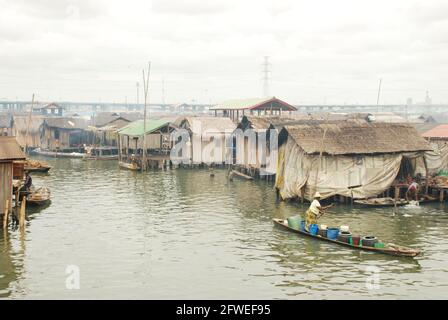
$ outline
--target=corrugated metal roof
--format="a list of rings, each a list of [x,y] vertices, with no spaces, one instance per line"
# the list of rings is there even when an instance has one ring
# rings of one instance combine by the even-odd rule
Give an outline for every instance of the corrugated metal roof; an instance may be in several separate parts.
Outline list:
[[[441,124],[423,133],[422,136],[426,138],[448,138],[448,124]]]
[[[62,129],[82,129],[82,130],[86,129],[88,125],[88,121],[84,119],[80,118],[76,118],[56,117],[52,117],[50,118],[46,118],[44,122],[48,127],[52,127]]]
[[[142,119],[133,122],[117,131],[119,134],[131,136],[141,136],[145,133],[144,128],[144,120]],[[169,124],[170,123],[168,120],[164,119],[147,119],[146,122],[146,134],[150,133],[159,129]]]
[[[144,117],[143,116],[143,115],[137,112],[122,113],[110,112],[103,112],[99,113],[93,117],[93,125],[97,127],[102,127],[120,118],[126,121],[131,122],[138,120]]]
[[[199,116],[195,117],[184,117],[177,119],[175,123],[179,126],[184,126],[189,129],[193,132],[198,134],[202,134],[206,132],[213,133],[224,133],[227,131],[232,131],[236,129],[236,125],[230,118],[214,117],[206,117]]]
[[[288,109],[286,110],[296,111],[297,109],[293,106],[275,97],[270,97],[266,98],[259,98],[241,99],[229,100],[209,109],[212,110],[232,110],[255,109],[267,103],[274,103],[282,107],[282,109]]]
[[[15,137],[5,136],[0,136],[0,161],[1,161],[23,160],[27,158],[21,149]]]

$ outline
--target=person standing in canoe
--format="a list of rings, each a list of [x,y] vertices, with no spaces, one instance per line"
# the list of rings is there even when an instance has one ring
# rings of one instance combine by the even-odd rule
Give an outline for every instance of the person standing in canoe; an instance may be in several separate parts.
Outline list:
[[[322,207],[320,203],[321,196],[319,192],[316,192],[309,208],[306,212],[305,215],[305,228],[309,233],[309,226],[312,224],[317,224],[318,219],[325,213],[325,210],[334,206],[334,204]]]

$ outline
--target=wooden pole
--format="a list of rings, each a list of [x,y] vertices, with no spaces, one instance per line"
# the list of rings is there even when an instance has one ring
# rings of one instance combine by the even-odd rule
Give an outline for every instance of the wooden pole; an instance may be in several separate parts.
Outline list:
[[[28,151],[28,139],[29,131],[31,120],[33,109],[34,104],[34,100],[35,96],[33,92],[31,106],[28,119],[26,131],[25,140],[25,152],[27,155]]]
[[[22,199],[20,211],[19,222],[19,226],[20,228],[24,228],[25,226],[25,218],[26,200],[26,196],[23,196]]]
[[[147,165],[146,161],[146,154],[147,150],[146,145],[146,127],[147,109],[148,91],[151,62],[148,62],[148,71],[146,77],[145,76],[145,72],[143,69],[143,74],[144,94],[144,121],[143,140],[143,144],[142,167],[142,171],[146,170]]]
[[[379,84],[377,99],[377,114],[379,111],[379,104],[381,89],[382,80],[380,77]]]
[[[313,198],[315,193],[317,192],[317,188],[318,176],[320,170],[321,162],[324,146],[324,142],[328,126],[328,124],[326,124],[323,134],[321,142],[321,146],[319,156],[319,160],[316,172],[314,188],[314,192],[311,194],[311,198]],[[327,121],[329,115],[327,115]]]
[[[6,229],[8,224],[9,207],[9,200],[6,200],[5,207],[4,215],[3,220],[3,229]]]

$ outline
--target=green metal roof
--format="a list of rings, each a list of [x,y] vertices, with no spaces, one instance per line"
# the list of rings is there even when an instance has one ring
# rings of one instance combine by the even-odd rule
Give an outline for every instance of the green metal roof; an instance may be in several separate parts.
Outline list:
[[[210,108],[210,110],[234,110],[253,109],[266,103],[271,102],[276,103],[280,105],[285,109],[291,110],[295,110],[297,109],[293,106],[275,97],[267,97],[263,98],[253,98],[245,99],[229,100],[222,103],[216,106]]]
[[[117,131],[119,134],[131,136],[143,136],[144,132],[144,120],[142,119],[133,122]],[[146,134],[153,132],[169,124],[169,121],[165,119],[147,119],[146,122]]]

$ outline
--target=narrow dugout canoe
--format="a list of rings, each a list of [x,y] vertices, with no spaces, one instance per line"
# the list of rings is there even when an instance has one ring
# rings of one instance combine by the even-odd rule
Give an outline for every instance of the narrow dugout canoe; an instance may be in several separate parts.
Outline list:
[[[319,240],[328,242],[336,244],[358,250],[375,252],[385,254],[396,256],[409,257],[415,257],[420,254],[420,251],[410,248],[396,245],[392,244],[387,244],[385,248],[379,248],[364,246],[358,246],[336,240],[332,240],[318,235],[313,235],[305,231],[303,231],[289,227],[287,220],[279,219],[272,219],[275,225],[287,230],[301,235]]]
[[[27,196],[27,200],[26,201],[28,205],[35,206],[42,206],[47,204],[50,203],[51,193],[49,189],[44,187],[36,190],[32,192]]]
[[[119,167],[125,169],[136,171],[141,170],[141,169],[137,164],[133,163],[119,162]]]
[[[393,198],[372,198],[374,199],[356,200],[353,203],[364,206],[377,207],[386,207],[403,206],[409,203],[407,200],[403,199],[398,199],[395,204],[395,201]]]

